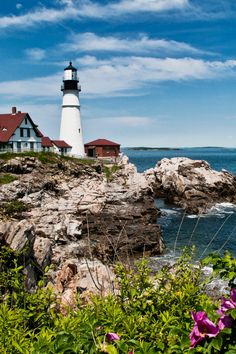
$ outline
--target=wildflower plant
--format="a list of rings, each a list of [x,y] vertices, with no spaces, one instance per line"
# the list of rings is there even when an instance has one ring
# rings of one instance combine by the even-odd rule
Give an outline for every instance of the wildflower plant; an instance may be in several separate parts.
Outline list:
[[[146,260],[138,261],[135,268],[128,268],[124,265],[116,264],[116,292],[105,297],[99,296],[94,296],[89,304],[84,303],[80,298],[77,310],[68,310],[66,316],[62,316],[57,310],[55,299],[49,290],[44,288],[41,281],[35,293],[29,294],[24,288],[23,265],[20,258],[14,258],[12,252],[3,247],[0,251],[1,269],[4,280],[1,284],[0,301],[0,352],[4,354],[14,353],[45,354],[74,354],[78,353],[95,354],[152,354],[161,353],[170,354],[203,353],[212,354],[219,353],[232,354],[236,352],[236,298],[235,287],[231,289],[230,294],[217,301],[213,300],[203,292],[201,264],[198,268],[191,263],[191,253],[185,253],[172,268],[165,267],[153,274]]]

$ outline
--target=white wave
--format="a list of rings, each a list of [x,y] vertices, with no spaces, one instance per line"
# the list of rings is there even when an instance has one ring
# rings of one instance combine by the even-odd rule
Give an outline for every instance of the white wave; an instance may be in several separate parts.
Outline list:
[[[236,211],[236,205],[231,203],[226,202],[224,203],[218,203],[213,206],[209,211],[207,215],[212,216],[212,215],[218,217],[222,218],[226,215],[234,214]]]
[[[177,215],[181,214],[181,211],[177,209],[161,209],[162,212],[164,216],[169,215]]]
[[[219,207],[228,208],[232,208],[236,209],[236,205],[232,203],[228,202],[221,202],[223,203],[218,203],[214,206]]]

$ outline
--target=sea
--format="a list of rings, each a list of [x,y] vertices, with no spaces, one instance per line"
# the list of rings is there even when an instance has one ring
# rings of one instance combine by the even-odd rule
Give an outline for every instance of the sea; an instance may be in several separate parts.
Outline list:
[[[211,253],[218,253],[223,255],[226,250],[236,257],[236,205],[228,203],[218,203],[205,215],[187,215],[184,210],[174,205],[168,204],[162,199],[156,199],[156,206],[162,210],[162,216],[157,218],[157,222],[161,227],[162,232],[166,248],[163,257],[172,261],[180,255],[185,247],[195,246],[195,256],[198,261]],[[236,148],[205,147],[203,148],[190,148],[170,149],[148,150],[136,150],[124,148],[122,152],[129,157],[129,161],[137,167],[138,172],[142,172],[155,166],[157,162],[163,158],[182,157],[187,157],[196,160],[206,160],[216,171],[226,170],[236,175]]]

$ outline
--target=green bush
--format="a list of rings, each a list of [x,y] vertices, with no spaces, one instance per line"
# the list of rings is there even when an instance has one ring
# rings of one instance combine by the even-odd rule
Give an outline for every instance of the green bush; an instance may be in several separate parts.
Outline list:
[[[0,250],[0,267],[2,279],[0,283],[0,353],[14,353],[51,354],[55,353],[68,354],[76,353],[145,354],[164,353],[168,354],[187,353],[205,353],[211,354],[220,353],[231,354],[235,353],[235,327],[227,328],[214,338],[204,338],[199,345],[191,350],[189,335],[194,325],[191,315],[191,311],[206,311],[212,321],[216,323],[219,317],[216,311],[219,307],[219,302],[213,300],[204,293],[204,285],[202,281],[202,266],[196,267],[191,262],[191,257],[185,253],[172,268],[165,267],[153,275],[146,260],[138,261],[134,270],[118,263],[115,269],[116,275],[116,292],[105,297],[99,296],[92,297],[91,302],[86,305],[79,297],[77,310],[68,310],[66,316],[62,316],[59,312],[55,297],[50,289],[44,289],[42,280],[34,293],[28,293],[24,287],[23,267],[26,259],[21,255],[15,255],[8,249],[3,246]],[[235,310],[230,310],[231,318],[236,318]],[[108,334],[115,336],[117,340],[109,339]],[[230,273],[235,272],[235,268],[231,267]]]

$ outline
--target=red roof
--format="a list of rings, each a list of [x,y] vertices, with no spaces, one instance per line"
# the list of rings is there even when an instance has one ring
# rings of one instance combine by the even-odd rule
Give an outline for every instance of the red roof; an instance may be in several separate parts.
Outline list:
[[[50,138],[48,137],[44,137],[43,135],[42,140],[41,144],[42,146],[43,147],[53,147],[53,144]]]
[[[22,121],[26,118],[30,120],[32,124],[37,135],[38,136],[40,136],[40,134],[38,130],[37,131],[37,126],[35,125],[30,117],[27,113],[23,113],[19,112],[21,113],[11,114],[0,114],[0,142],[8,142],[11,137],[14,133],[17,128],[21,125]]]
[[[85,144],[85,146],[115,146],[120,147],[120,144],[118,144],[114,142],[110,141],[106,139],[98,139],[96,140],[95,140]]]
[[[71,148],[73,147],[68,144],[63,140],[52,140],[53,144],[54,144],[59,148]]]
[[[38,135],[38,136],[43,138],[44,137],[42,133],[38,128],[36,124],[35,127],[36,134]]]

